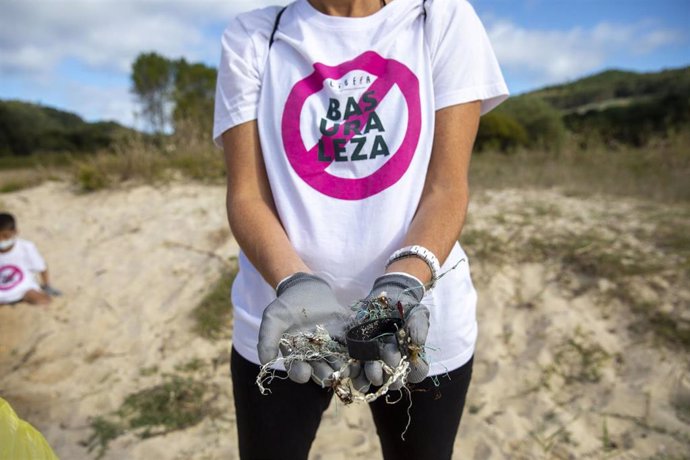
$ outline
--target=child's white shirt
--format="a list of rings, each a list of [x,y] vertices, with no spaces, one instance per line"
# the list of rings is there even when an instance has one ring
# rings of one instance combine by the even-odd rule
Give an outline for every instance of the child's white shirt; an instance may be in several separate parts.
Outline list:
[[[47,267],[43,258],[34,244],[27,240],[18,238],[10,251],[4,253],[0,253],[0,303],[12,303],[21,300],[30,289],[41,290],[36,278],[36,274],[45,271]]]

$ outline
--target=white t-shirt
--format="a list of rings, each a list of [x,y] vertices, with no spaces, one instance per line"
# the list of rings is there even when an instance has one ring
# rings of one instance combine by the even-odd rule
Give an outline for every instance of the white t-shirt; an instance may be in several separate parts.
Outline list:
[[[3,253],[0,252],[0,303],[10,303],[18,301],[22,299],[27,291],[31,289],[40,290],[39,284],[36,282],[35,274],[46,270],[46,265],[42,257],[33,243],[27,240],[18,238],[10,251]]]
[[[507,97],[508,91],[484,29],[469,2],[460,0],[410,0],[395,0],[371,16],[356,18],[325,16],[304,0],[297,0],[284,10],[269,51],[269,41],[280,7],[271,7],[239,15],[224,31],[215,105],[214,140],[219,146],[221,133],[241,123],[257,119],[264,162],[279,217],[294,248],[314,273],[328,281],[340,303],[349,305],[368,294],[375,278],[382,275],[387,258],[402,245],[420,199],[431,154],[435,111],[448,106],[481,99],[484,114]],[[431,310],[431,324],[427,343],[432,375],[443,373],[467,362],[473,354],[477,330],[475,315],[476,298],[467,263],[463,263],[442,279],[423,301]],[[243,357],[259,364],[256,347],[262,311],[275,297],[275,292],[241,252],[238,273],[232,291],[235,327],[232,344]],[[441,269],[445,271],[467,256],[457,243]]]

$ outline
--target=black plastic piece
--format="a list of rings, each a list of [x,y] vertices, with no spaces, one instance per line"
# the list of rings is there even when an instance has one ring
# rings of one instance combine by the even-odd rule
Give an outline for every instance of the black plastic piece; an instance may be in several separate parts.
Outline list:
[[[380,360],[380,338],[385,335],[393,335],[398,340],[398,331],[403,327],[403,323],[402,319],[396,318],[384,318],[369,321],[353,327],[348,332],[346,336],[349,356],[354,359],[366,361]]]

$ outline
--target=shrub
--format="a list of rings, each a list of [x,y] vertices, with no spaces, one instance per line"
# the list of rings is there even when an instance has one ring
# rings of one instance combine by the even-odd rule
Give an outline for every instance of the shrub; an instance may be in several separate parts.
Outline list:
[[[498,108],[497,112],[511,117],[523,127],[527,135],[527,146],[549,150],[560,150],[565,138],[565,128],[560,113],[541,98],[537,96],[524,95],[510,99]]]
[[[495,151],[507,152],[515,150],[518,146],[526,146],[529,142],[528,134],[523,126],[511,116],[505,113],[497,112],[493,112],[482,117],[480,123],[475,144],[477,151],[484,151],[488,150]]]

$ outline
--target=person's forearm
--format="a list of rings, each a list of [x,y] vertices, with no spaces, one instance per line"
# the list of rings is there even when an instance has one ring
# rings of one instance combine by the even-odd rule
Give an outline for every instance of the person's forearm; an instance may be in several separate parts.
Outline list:
[[[419,245],[431,251],[438,259],[440,264],[443,264],[459,237],[464,224],[469,200],[468,172],[471,153],[478,126],[480,110],[480,102],[473,102],[442,109],[436,113],[435,122],[434,145],[421,199],[404,241],[404,246]],[[424,283],[431,281],[432,272],[425,262],[417,257],[407,257],[394,262],[387,268],[387,272],[405,272],[417,277]]]
[[[223,142],[227,171],[227,192],[226,201],[228,220],[234,236],[240,247],[253,265],[270,285],[274,287],[284,278],[298,271],[311,272],[294,250],[277,215],[261,152],[256,121],[252,121],[234,127],[224,133]]]
[[[468,190],[465,186],[463,191],[456,193],[450,193],[446,190],[430,190],[424,196],[404,241],[404,246],[415,245],[420,245],[431,251],[442,265],[448,256],[459,236],[465,220],[468,201]],[[408,273],[416,277],[425,284],[431,282],[431,271],[427,265],[422,259],[415,257],[408,257],[395,262],[388,267],[387,272],[401,272]]]
[[[283,228],[272,209],[261,199],[239,198],[228,198],[227,202],[228,218],[232,232],[238,244],[248,258],[269,284],[274,287],[284,278],[296,272],[311,272],[295,252]]]

